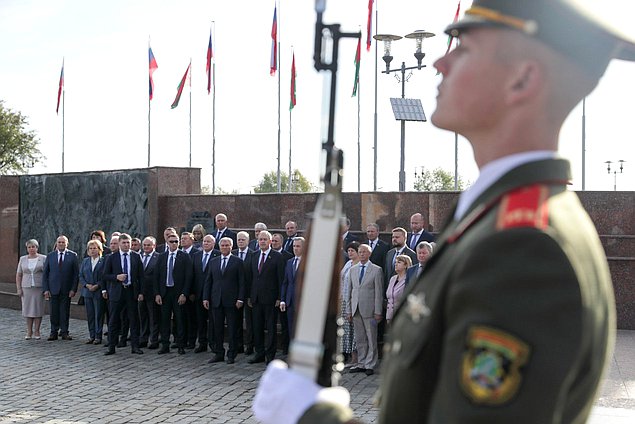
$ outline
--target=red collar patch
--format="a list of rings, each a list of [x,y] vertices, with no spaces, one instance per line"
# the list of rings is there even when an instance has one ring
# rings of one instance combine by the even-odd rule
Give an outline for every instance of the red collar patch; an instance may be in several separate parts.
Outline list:
[[[547,198],[549,193],[549,189],[547,185],[536,184],[513,191],[503,196],[497,219],[496,228],[500,230],[521,227],[532,227],[544,230],[548,224],[548,217]]]

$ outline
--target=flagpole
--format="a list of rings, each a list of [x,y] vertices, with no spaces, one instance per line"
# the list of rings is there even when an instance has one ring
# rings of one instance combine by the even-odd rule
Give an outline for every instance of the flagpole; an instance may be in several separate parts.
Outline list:
[[[190,90],[189,97],[189,167],[192,168],[192,71],[191,64],[192,60],[190,57],[189,72],[189,86]]]
[[[147,166],[149,169],[150,165],[151,145],[151,100],[149,94],[148,96],[148,151]],[[150,36],[148,39],[148,50],[149,52],[151,47],[150,44]]]
[[[358,168],[357,172],[358,182],[358,192],[361,192],[361,120],[360,113],[361,103],[360,99],[361,95],[361,79],[358,75],[357,88],[357,101],[358,99],[357,106],[357,140]]]
[[[378,143],[377,137],[378,131],[378,115],[377,111],[378,99],[378,92],[377,94],[378,86],[378,44],[379,43],[375,42],[375,72],[374,87],[375,87],[374,94],[374,168],[373,191],[377,191],[377,161],[378,153],[377,155]],[[379,0],[375,0],[375,35],[379,34],[378,33],[378,4]]]
[[[62,118],[62,173],[66,172],[65,171],[65,85],[64,85],[62,93],[62,107],[63,111]]]
[[[215,72],[215,60],[212,56],[212,88],[213,92],[212,99],[213,106],[212,127],[212,194],[215,194],[215,130],[215,114],[216,110],[215,106],[216,102],[216,96],[215,83],[216,79]],[[213,43],[215,39],[215,21],[212,21],[212,25]],[[212,47],[212,51],[214,50]]]
[[[277,15],[277,30],[276,28],[277,36],[277,54],[278,88],[278,123],[277,146],[278,155],[277,156],[277,190],[279,194],[281,191],[281,173],[280,169],[281,165],[281,98],[281,63],[280,38],[281,40],[280,34],[281,22],[280,13],[278,10]]]
[[[288,192],[292,192],[292,108],[293,104],[292,103],[292,99],[290,99],[291,104],[289,110],[289,159],[288,188]],[[292,67],[291,78],[293,84],[294,73],[294,69]],[[293,58],[293,46],[291,46],[292,54]],[[291,87],[291,91],[293,92],[294,87]]]
[[[585,191],[585,172],[586,166],[585,168],[586,138],[586,112],[585,114],[586,106],[586,97],[584,97],[582,104],[582,185],[581,187],[582,191]]]
[[[455,166],[454,185],[454,189],[458,191],[458,133],[454,132],[455,144]]]

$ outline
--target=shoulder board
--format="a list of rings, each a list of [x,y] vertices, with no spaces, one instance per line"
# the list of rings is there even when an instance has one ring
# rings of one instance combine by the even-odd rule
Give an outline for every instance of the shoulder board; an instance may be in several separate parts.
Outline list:
[[[502,197],[498,214],[496,225],[496,229],[500,230],[523,227],[530,227],[537,228],[542,230],[546,228],[548,223],[548,207],[547,198],[549,193],[549,189],[547,185],[537,184],[530,186],[526,186],[508,193]]]

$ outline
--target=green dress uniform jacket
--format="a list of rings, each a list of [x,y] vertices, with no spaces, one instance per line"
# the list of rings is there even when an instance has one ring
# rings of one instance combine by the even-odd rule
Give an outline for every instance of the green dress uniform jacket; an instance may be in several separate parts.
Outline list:
[[[615,313],[612,285],[605,255],[594,227],[575,194],[565,189],[570,174],[568,161],[556,159],[526,163],[508,172],[482,194],[458,222],[452,221],[443,232],[420,280],[409,286],[394,320],[389,340],[386,344],[381,378],[379,423],[584,423],[589,415],[602,375],[614,344]],[[345,422],[326,418],[325,405],[316,405],[307,411],[300,422]],[[339,416],[331,411],[330,417],[346,417],[341,410]]]

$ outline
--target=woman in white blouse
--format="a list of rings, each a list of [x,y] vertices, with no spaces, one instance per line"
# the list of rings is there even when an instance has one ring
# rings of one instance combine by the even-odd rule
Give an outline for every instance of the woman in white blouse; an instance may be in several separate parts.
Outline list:
[[[46,256],[38,253],[39,243],[34,239],[26,241],[27,255],[22,256],[19,261],[16,274],[16,280],[17,292],[21,299],[22,307],[22,314],[26,319],[27,330],[25,339],[29,340],[33,338],[40,340],[40,329],[43,313],[44,315],[44,299],[42,289],[42,282],[43,268]]]

